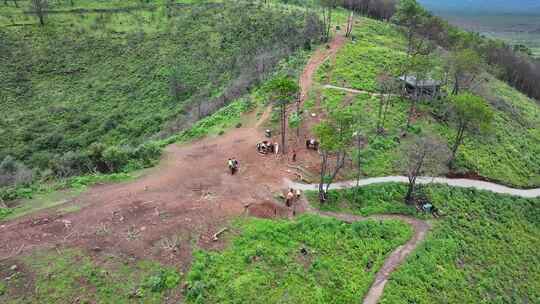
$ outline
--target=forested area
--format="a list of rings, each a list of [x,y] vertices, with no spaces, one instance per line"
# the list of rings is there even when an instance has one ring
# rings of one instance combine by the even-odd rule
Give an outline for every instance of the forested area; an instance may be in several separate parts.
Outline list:
[[[422,36],[451,51],[470,49],[482,56],[489,64],[499,68],[497,71],[496,76],[532,98],[540,100],[540,88],[536,85],[540,80],[540,61],[530,56],[530,52],[523,46],[511,46],[501,41],[487,38],[473,32],[467,32],[451,25],[443,19],[434,15],[417,5],[419,9],[416,13],[415,23],[412,28],[414,35]],[[348,8],[375,19],[388,20],[396,14],[398,1],[394,0],[346,0],[340,1],[334,0],[335,4]],[[399,20],[394,17],[393,22],[410,28],[411,24],[406,24],[407,20]],[[402,1],[401,5],[406,5],[408,1]]]

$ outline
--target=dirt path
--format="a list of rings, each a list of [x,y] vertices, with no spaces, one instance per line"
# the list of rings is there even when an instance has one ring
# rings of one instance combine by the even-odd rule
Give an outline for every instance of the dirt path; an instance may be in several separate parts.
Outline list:
[[[310,90],[313,84],[313,77],[315,73],[321,64],[331,57],[336,55],[336,54],[346,42],[346,38],[344,36],[337,34],[339,35],[335,35],[334,39],[329,43],[327,48],[322,48],[316,51],[310,59],[307,64],[301,76],[299,81],[299,85],[301,89],[300,101],[303,102],[306,100]]]
[[[82,247],[91,251],[109,250],[140,258],[155,258],[166,261],[170,259],[186,264],[190,262],[192,241],[204,248],[220,247],[220,243],[211,241],[212,235],[226,224],[233,217],[243,214],[245,205],[273,201],[273,194],[281,189],[281,177],[285,176],[282,162],[273,156],[263,156],[255,152],[254,144],[264,137],[259,129],[251,127],[235,129],[219,137],[206,139],[182,146],[172,145],[168,147],[160,164],[145,176],[132,182],[106,185],[94,187],[80,197],[69,203],[83,206],[81,210],[59,216],[54,209],[36,213],[16,220],[0,224],[0,259],[36,248],[65,245]],[[240,162],[240,172],[232,177],[227,169],[226,162],[229,157],[236,157]],[[166,250],[167,239],[181,238],[180,251]]]
[[[347,223],[351,223],[373,219],[378,220],[400,220],[410,225],[413,229],[413,235],[411,239],[404,244],[396,248],[388,257],[377,273],[375,279],[367,293],[363,299],[363,304],[376,304],[382,296],[385,286],[391,275],[421,243],[425,238],[431,227],[426,221],[403,215],[377,215],[365,217],[361,216],[344,213],[330,212],[319,211],[310,206],[306,199],[302,199],[298,208],[302,212],[310,213],[325,217],[330,217]]]
[[[255,144],[265,137],[260,127],[270,116],[272,110],[268,107],[258,121],[253,112],[242,128],[233,129],[218,137],[208,138],[181,146],[173,145],[167,147],[161,162],[144,176],[132,182],[95,186],[79,197],[59,207],[37,212],[14,220],[0,223],[0,260],[39,248],[63,246],[76,246],[91,252],[106,252],[142,258],[148,258],[185,266],[190,264],[192,244],[208,249],[219,248],[223,242],[213,242],[211,237],[233,218],[246,213],[264,217],[288,216],[288,212],[275,203],[273,196],[283,190],[282,178],[295,176],[286,166],[288,161],[272,155],[264,156],[255,152]],[[328,47],[316,51],[301,76],[300,83],[304,98],[312,84],[313,76],[319,65],[336,52],[346,40],[338,34]],[[226,162],[231,156],[240,160],[240,172],[232,177],[227,169]],[[81,210],[65,214],[57,212],[60,207],[81,206]],[[180,246],[169,246],[178,242]]]
[[[91,252],[104,252],[139,258],[148,258],[178,265],[186,271],[191,261],[193,244],[206,249],[220,248],[224,243],[211,241],[214,234],[228,224],[231,219],[247,212],[259,217],[278,217],[289,216],[289,210],[273,202],[274,195],[289,186],[305,190],[312,189],[313,185],[300,184],[287,181],[294,176],[287,166],[287,161],[273,155],[263,156],[255,152],[255,144],[264,137],[260,126],[271,114],[268,108],[257,123],[254,118],[242,128],[233,129],[218,137],[208,138],[181,146],[172,145],[167,148],[160,165],[152,169],[143,177],[131,182],[96,186],[66,205],[82,206],[81,210],[65,214],[58,214],[55,209],[43,211],[11,221],[0,223],[0,260],[38,248],[62,246],[76,246]],[[403,216],[377,216],[368,218],[385,219],[399,219],[411,224],[415,231],[413,238],[392,253],[377,274],[374,282],[363,302],[376,304],[390,275],[420,243],[429,229],[429,225],[423,221]],[[328,47],[319,49],[309,61],[300,79],[301,101],[305,101],[312,85],[315,72],[323,62],[335,54],[345,43],[345,38],[338,34]],[[539,195],[539,189],[526,192],[479,181],[435,179],[450,185],[478,187],[487,190],[518,195]],[[367,219],[361,217],[345,214],[317,212],[304,203],[298,212],[313,212],[351,222]],[[236,157],[240,162],[240,172],[232,177],[227,170],[226,162],[229,157]],[[391,181],[402,181],[402,176],[363,180],[361,185]],[[351,187],[352,182],[336,183],[333,188]],[[299,151],[299,159],[306,161],[310,156],[304,151]]]
[[[540,188],[536,189],[530,189],[526,190],[522,189],[516,189],[501,185],[489,182],[469,179],[465,179],[438,177],[419,177],[416,183],[423,184],[429,184],[433,183],[438,184],[445,184],[453,187],[468,188],[473,188],[479,190],[483,190],[501,194],[505,194],[527,198],[533,198],[540,197]],[[369,178],[360,180],[359,185],[364,186],[374,184],[396,182],[407,183],[408,181],[407,177],[403,176],[388,176],[382,177]],[[318,190],[318,184],[306,184],[294,182],[287,180],[284,182],[290,187],[291,187],[303,190]],[[343,189],[355,187],[358,181],[345,181],[343,182],[338,182],[331,185],[330,189]]]

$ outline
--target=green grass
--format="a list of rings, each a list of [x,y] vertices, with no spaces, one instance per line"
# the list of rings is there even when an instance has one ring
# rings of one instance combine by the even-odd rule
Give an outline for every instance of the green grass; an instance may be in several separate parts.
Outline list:
[[[358,18],[358,22],[355,25],[353,33],[356,41],[347,43],[337,54],[334,66],[330,61],[326,61],[318,71],[315,78],[322,83],[328,83],[337,86],[368,91],[372,92],[376,91],[376,77],[379,72],[385,68],[395,73],[403,62],[406,56],[404,44],[404,39],[394,26],[366,18]]]
[[[350,303],[358,302],[367,291],[377,271],[381,266],[386,256],[396,247],[410,239],[412,231],[409,226],[399,221],[368,221],[355,223],[351,225],[333,219],[321,218],[317,216],[303,216],[294,221],[281,220],[275,221],[256,219],[240,220],[237,224],[238,233],[232,238],[230,246],[221,252],[197,252],[192,268],[188,276],[187,303]],[[305,256],[300,253],[301,248],[306,248],[309,253]]]
[[[525,199],[468,189],[454,188],[443,186],[430,186],[425,190],[431,200],[441,211],[444,215],[441,219],[432,221],[433,228],[425,241],[392,276],[385,288],[381,304],[419,303],[537,303],[540,299],[540,270],[537,266],[540,262],[540,240],[537,236],[540,232],[540,199]],[[403,184],[384,184],[362,188],[356,201],[352,195],[354,190],[331,192],[329,204],[322,209],[353,211],[360,214],[393,213],[403,210],[403,214],[411,214],[412,210],[402,204],[407,186]]]
[[[0,269],[3,275],[12,275],[13,271],[9,270],[10,266],[14,264],[18,266],[17,274],[3,284],[0,294],[0,302],[9,304],[22,303],[70,303],[76,301],[80,303],[161,303],[167,298],[174,297],[178,298],[178,286],[182,275],[173,268],[163,266],[158,263],[150,261],[128,261],[124,258],[113,256],[104,256],[102,260],[98,261],[77,249],[61,249],[57,251],[37,251],[28,256],[19,257],[9,263],[0,263]]]
[[[456,173],[466,174],[472,172],[501,183],[519,187],[540,187],[540,128],[540,107],[538,103],[505,84],[488,75],[480,92],[488,101],[495,112],[494,124],[488,134],[478,135],[466,138],[464,145],[460,147],[456,161]],[[317,71],[318,82],[375,92],[377,74],[384,68],[397,73],[405,56],[405,42],[402,35],[394,26],[374,20],[362,18],[352,33],[358,38],[355,43],[349,41],[338,53],[334,64],[329,60]],[[403,157],[401,151],[400,137],[406,125],[409,106],[409,101],[394,97],[385,125],[386,133],[383,137],[376,134],[376,126],[379,100],[363,94],[353,97],[334,89],[322,89],[321,111],[342,105],[346,101],[359,113],[358,129],[368,137],[369,145],[360,152],[362,159],[361,169],[364,176],[378,176],[400,174],[397,165],[399,159]],[[437,119],[434,114],[441,114],[446,106],[446,101],[423,102],[419,106],[419,114],[410,131],[414,134],[429,132],[437,134],[451,146],[455,137],[455,131],[447,122]],[[435,73],[440,73],[440,63],[434,69]],[[353,177],[353,173],[349,171],[347,178]]]
[[[322,211],[344,212],[357,215],[368,216],[382,214],[403,214],[423,218],[427,217],[417,214],[415,208],[402,203],[401,201],[406,194],[406,188],[393,183],[386,184],[378,184],[357,188],[341,190],[329,190],[328,199],[323,205],[319,201],[318,193],[314,191],[308,191],[305,194],[311,205]]]
[[[71,178],[64,181],[47,184],[35,185],[28,188],[19,188],[13,189],[14,193],[8,193],[8,196],[21,198],[14,203],[10,203],[10,208],[6,209],[0,209],[0,220],[11,220],[37,211],[55,207],[66,204],[70,200],[87,190],[88,187],[99,183],[104,183],[123,182],[131,180],[141,174],[141,171],[128,174],[120,173],[105,175],[91,175]],[[73,212],[79,210],[82,206],[69,204],[57,210],[57,212],[64,213]]]
[[[196,3],[186,7],[178,6],[169,18],[162,1],[128,12],[110,11],[140,4],[126,1],[115,1],[109,4],[102,1],[76,2],[77,7],[109,9],[98,13],[66,13],[50,14],[45,27],[33,26],[9,26],[0,28],[0,52],[5,55],[0,58],[0,104],[5,111],[0,119],[0,160],[9,155],[46,174],[50,170],[57,174],[66,166],[66,155],[92,164],[69,169],[71,175],[83,174],[87,167],[95,167],[101,172],[106,171],[102,164],[89,155],[96,144],[127,151],[156,139],[164,138],[186,129],[199,118],[194,108],[199,99],[210,103],[226,104],[243,95],[245,91],[270,74],[272,69],[252,75],[260,52],[264,53],[267,67],[277,67],[276,62],[287,57],[303,46],[303,12],[279,6],[267,8],[228,1],[218,6]],[[22,13],[24,2],[20,9],[10,8],[17,17],[24,19],[32,17]],[[120,168],[108,168],[109,171],[121,171],[127,167],[143,166],[124,162]],[[238,31],[237,28],[248,28],[254,21],[259,25],[248,31]],[[127,153],[127,159],[138,158],[135,154]]]

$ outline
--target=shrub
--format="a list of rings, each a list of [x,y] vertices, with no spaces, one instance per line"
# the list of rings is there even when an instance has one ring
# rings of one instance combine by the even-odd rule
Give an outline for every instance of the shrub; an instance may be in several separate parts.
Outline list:
[[[51,161],[50,166],[56,176],[63,178],[82,174],[88,171],[90,165],[90,161],[87,155],[83,153],[79,152],[69,151],[60,156],[55,158]]]
[[[146,167],[153,165],[157,159],[161,156],[161,148],[157,142],[150,142],[141,145],[136,148],[131,156],[131,158],[136,160],[140,162],[141,166]]]
[[[144,284],[144,287],[149,289],[153,292],[161,292],[167,289],[171,289],[175,287],[179,284],[181,278],[179,273],[173,270],[167,269],[162,269],[159,273],[148,278]]]
[[[14,185],[27,184],[31,182],[33,178],[33,172],[21,163],[17,161],[12,157],[8,155],[4,158],[0,164],[0,187]]]
[[[108,168],[112,172],[117,172],[121,170],[128,162],[130,158],[130,152],[127,148],[112,146],[103,151],[103,159]]]

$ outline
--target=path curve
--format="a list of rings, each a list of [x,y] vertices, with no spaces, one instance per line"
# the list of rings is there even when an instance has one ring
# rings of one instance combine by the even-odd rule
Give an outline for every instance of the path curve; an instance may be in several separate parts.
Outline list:
[[[533,198],[540,197],[540,188],[534,189],[517,189],[490,182],[468,179],[463,179],[459,178],[455,179],[442,177],[418,177],[417,183],[422,184],[444,184],[455,187],[466,188],[473,188],[479,190],[483,190],[501,194],[506,194],[526,198]],[[358,186],[365,186],[373,184],[388,183],[395,182],[404,183],[408,183],[408,178],[404,176],[387,176],[383,177],[380,177],[361,179]],[[318,190],[318,184],[307,184],[286,180],[286,184],[290,187],[304,190]],[[357,181],[352,181],[337,182],[330,185],[330,189],[345,189],[354,187],[357,185]]]
[[[378,271],[368,291],[363,299],[363,304],[377,304],[383,294],[384,288],[391,275],[421,243],[425,238],[431,227],[427,222],[413,217],[402,215],[375,215],[366,217],[344,213],[320,211],[310,206],[305,198],[301,202],[302,206],[306,213],[314,214],[323,217],[330,217],[348,223],[370,220],[400,220],[410,225],[413,229],[413,236],[404,244],[396,248],[385,260],[383,265]]]

